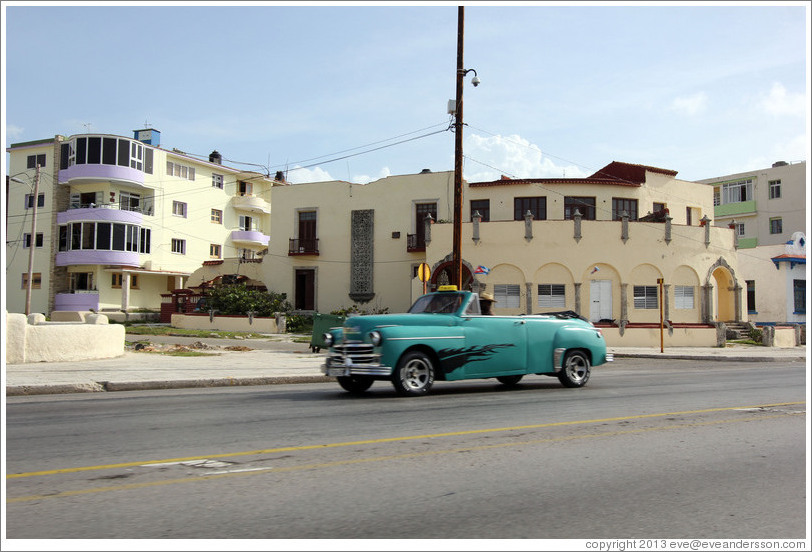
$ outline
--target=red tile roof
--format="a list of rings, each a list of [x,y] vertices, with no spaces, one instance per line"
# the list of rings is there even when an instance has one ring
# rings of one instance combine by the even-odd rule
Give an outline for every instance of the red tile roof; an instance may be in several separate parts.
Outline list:
[[[652,172],[674,177],[678,173],[675,171],[642,165],[619,162],[614,161],[587,178],[550,178],[528,179],[512,179],[503,175],[499,180],[484,182],[469,183],[469,188],[532,184],[591,184],[639,187],[645,182],[645,172]]]
[[[616,179],[628,182],[632,182],[641,183],[645,182],[645,171],[662,174],[673,177],[677,176],[677,171],[642,165],[614,161],[593,174],[590,178],[603,178]]]

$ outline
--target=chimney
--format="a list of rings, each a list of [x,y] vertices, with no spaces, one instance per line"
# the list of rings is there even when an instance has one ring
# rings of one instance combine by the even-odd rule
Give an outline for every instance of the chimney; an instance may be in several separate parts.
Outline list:
[[[216,150],[214,150],[209,156],[209,162],[222,165],[222,155]]]

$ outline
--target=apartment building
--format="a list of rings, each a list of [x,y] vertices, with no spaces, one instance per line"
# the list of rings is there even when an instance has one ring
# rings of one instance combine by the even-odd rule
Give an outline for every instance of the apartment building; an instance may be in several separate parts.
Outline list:
[[[740,269],[746,290],[745,305],[749,320],[757,324],[806,324],[806,221],[808,174],[805,160],[797,163],[776,162],[769,168],[721,176],[698,181],[714,188],[714,225],[732,227],[736,234]]]
[[[714,226],[735,226],[739,249],[745,249],[760,246],[785,244],[795,231],[805,231],[807,196],[807,181],[806,162],[788,163],[780,161],[773,164],[770,168],[721,176],[697,181],[714,187]]]
[[[496,314],[538,313],[570,308],[596,321],[651,324],[659,320],[659,296],[664,293],[665,319],[678,324],[742,320],[743,280],[739,277],[733,230],[708,224],[713,208],[713,190],[708,186],[677,179],[675,171],[615,161],[586,179],[510,179],[464,184],[462,233],[463,287],[493,292],[497,298]],[[405,310],[423,289],[416,273],[423,262],[432,269],[428,290],[450,281],[453,223],[453,172],[423,171],[417,174],[392,176],[363,185],[340,181],[311,183],[271,189],[273,216],[269,251],[260,264],[223,264],[202,267],[189,278],[190,287],[235,274],[287,295],[298,310],[326,312],[355,305],[369,309],[386,307],[393,312]]]
[[[258,259],[268,247],[270,223],[270,189],[285,183],[258,173],[225,166],[216,149],[205,159],[161,147],[159,130],[139,129],[131,137],[103,134],[84,134],[10,145],[6,254],[7,262],[6,308],[11,312],[25,312],[30,248],[34,247],[30,311],[48,314],[55,310],[131,311],[161,308],[161,293],[184,287],[188,277],[204,260],[228,258]]]

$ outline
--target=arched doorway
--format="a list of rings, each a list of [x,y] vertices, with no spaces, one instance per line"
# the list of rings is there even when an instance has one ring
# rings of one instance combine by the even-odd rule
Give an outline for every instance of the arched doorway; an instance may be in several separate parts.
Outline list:
[[[722,322],[729,322],[736,320],[735,305],[733,291],[735,287],[735,283],[732,278],[730,272],[723,267],[719,267],[714,270],[712,274],[715,284],[715,303],[716,307],[715,320]]]
[[[436,291],[439,286],[452,284],[453,276],[453,264],[450,260],[439,264],[432,272],[430,280],[431,287],[428,291]],[[473,276],[469,267],[463,261],[462,266],[462,290],[472,290]]]
[[[706,287],[710,288],[707,296],[709,303],[707,322],[736,322],[741,321],[741,288],[738,284],[734,271],[721,256],[710,268],[706,280]]]

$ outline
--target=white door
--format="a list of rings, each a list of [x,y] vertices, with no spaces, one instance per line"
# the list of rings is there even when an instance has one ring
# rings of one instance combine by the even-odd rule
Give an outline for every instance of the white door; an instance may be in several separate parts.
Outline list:
[[[591,302],[590,309],[590,321],[597,322],[602,319],[612,319],[612,284],[611,280],[590,280],[590,298]]]

